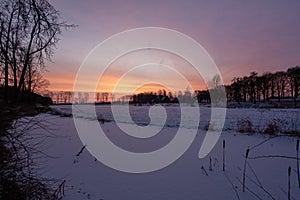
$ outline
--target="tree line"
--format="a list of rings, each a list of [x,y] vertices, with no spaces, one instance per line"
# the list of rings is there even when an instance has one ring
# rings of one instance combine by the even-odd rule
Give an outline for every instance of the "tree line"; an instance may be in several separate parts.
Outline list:
[[[178,90],[177,94],[173,94],[173,93],[169,91],[168,93],[165,89],[161,89],[156,92],[146,92],[132,95],[130,98],[130,103],[137,105],[146,104],[150,104],[171,103],[177,103],[181,102],[186,103],[193,103],[195,102],[195,98],[193,94],[190,92],[188,88],[183,92]]]
[[[68,25],[62,22],[58,11],[46,0],[1,0],[0,9],[0,82],[2,86],[0,89],[4,91],[0,93],[6,101],[10,100],[15,101],[19,100],[23,94],[38,91],[48,86],[49,82],[43,78],[42,74],[46,71],[45,64],[45,60],[51,60],[56,43],[58,42],[62,27],[69,27],[73,25]]]
[[[259,75],[255,72],[251,72],[249,76],[237,77],[233,79],[230,85],[225,86],[226,90],[227,100],[229,101],[244,102],[249,102],[253,103],[260,102],[277,101],[290,100],[295,101],[299,101],[300,81],[300,66],[289,68],[285,71],[278,71],[274,73],[269,72]]]
[[[50,91],[45,94],[45,96],[50,97],[55,104],[65,104],[80,103],[78,104],[87,103],[97,103],[101,104],[112,103],[129,103],[137,105],[147,104],[172,103],[184,102],[185,103],[194,103],[197,98],[196,93],[190,92],[188,88],[183,92],[179,91],[175,94],[171,92],[167,92],[165,89],[160,89],[156,92],[144,92],[136,94],[130,95],[116,96],[115,94],[108,92],[83,92],[61,91]],[[209,100],[205,99],[205,102],[209,102]],[[204,98],[203,98],[201,99],[202,103]],[[208,98],[206,94],[205,98]]]
[[[95,92],[97,93],[91,92],[76,92],[76,93],[72,91],[49,91],[44,94],[44,96],[51,98],[54,104],[69,104],[76,103],[80,104],[89,103],[109,103],[114,100],[113,95],[114,94],[107,92]]]
[[[196,90],[192,92],[187,88],[185,91],[179,91],[175,93],[161,89],[155,92],[144,92],[136,94],[117,97],[113,94],[108,92],[98,92],[94,93],[82,92],[75,93],[70,91],[64,91],[48,92],[46,96],[51,98],[53,102],[58,104],[85,103],[123,103],[127,102],[136,105],[167,103],[185,103],[192,104],[196,102],[201,103],[212,103],[212,100],[219,101],[218,96],[221,87],[225,88],[227,101],[232,102],[249,102],[253,103],[275,101],[300,101],[299,97],[300,93],[300,67],[296,66],[288,69],[285,71],[280,71],[273,73],[268,72],[261,75],[255,72],[251,72],[249,76],[237,77],[233,79],[231,84],[223,86],[216,83],[212,89]]]

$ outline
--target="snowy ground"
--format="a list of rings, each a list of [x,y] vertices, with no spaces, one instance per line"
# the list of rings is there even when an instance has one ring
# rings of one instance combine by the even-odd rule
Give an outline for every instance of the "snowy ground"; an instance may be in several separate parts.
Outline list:
[[[48,122],[52,132],[56,136],[47,139],[44,152],[54,158],[44,157],[41,166],[43,175],[52,178],[59,178],[66,181],[64,199],[94,199],[98,200],[139,199],[226,199],[288,199],[288,166],[292,167],[291,180],[291,199],[300,199],[300,189],[298,188],[297,171],[296,150],[296,144],[297,138],[284,136],[276,137],[270,140],[270,136],[263,133],[268,126],[273,125],[277,127],[276,131],[279,136],[282,132],[300,130],[300,109],[228,109],[224,130],[219,141],[210,154],[203,159],[198,159],[198,153],[206,132],[205,128],[209,121],[210,109],[206,107],[201,107],[200,112],[201,118],[197,135],[192,145],[182,157],[166,168],[154,172],[142,174],[131,174],[117,171],[106,166],[97,160],[85,149],[80,155],[76,156],[83,145],[77,134],[73,119],[69,117],[62,117],[49,114],[40,114],[38,117]],[[165,108],[168,115],[165,127],[156,139],[131,141],[126,137],[122,136],[114,121],[101,124],[109,138],[123,148],[135,152],[145,152],[160,148],[170,141],[177,130],[180,122],[180,114],[178,106],[169,106]],[[137,107],[132,106],[130,110],[133,120],[140,125],[147,125],[149,121],[148,111],[149,106]],[[108,106],[96,106],[97,114],[105,119],[114,120]],[[243,193],[242,186],[245,156],[246,148],[250,149],[249,157],[246,168],[246,189]],[[222,171],[222,140],[226,140],[225,172]],[[54,108],[66,112],[71,112],[71,106],[54,106]],[[50,134],[42,129],[35,129],[29,133]],[[265,157],[271,155],[287,156],[293,158]],[[238,131],[247,132],[249,125],[253,133],[239,133]],[[268,141],[258,146],[255,145],[267,140]],[[210,170],[210,159],[212,164],[212,170]]]

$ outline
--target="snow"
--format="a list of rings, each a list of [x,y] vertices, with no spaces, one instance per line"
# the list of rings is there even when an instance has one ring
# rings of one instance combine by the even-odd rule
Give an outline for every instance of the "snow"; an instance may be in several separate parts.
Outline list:
[[[224,130],[218,142],[211,152],[203,159],[198,158],[199,150],[206,132],[205,128],[209,122],[210,116],[210,107],[200,107],[200,121],[197,135],[191,146],[180,158],[170,165],[160,170],[148,173],[135,174],[121,172],[110,168],[97,161],[85,148],[80,155],[76,156],[83,145],[78,136],[72,117],[63,117],[46,113],[36,116],[50,123],[52,131],[57,136],[47,138],[47,148],[44,149],[45,153],[56,158],[43,157],[41,171],[45,177],[66,180],[64,199],[94,199],[98,200],[121,199],[219,199],[287,199],[288,175],[288,167],[292,166],[291,183],[291,193],[292,199],[299,199],[300,191],[298,187],[296,167],[296,159],[276,158],[266,158],[250,159],[258,156],[279,155],[296,157],[296,138],[281,135],[284,131],[293,130],[300,131],[300,109],[228,109]],[[116,123],[108,105],[96,106],[96,111],[99,116],[112,121],[100,125],[110,139],[121,148],[134,152],[148,152],[161,148],[173,139],[180,124],[180,110],[178,106],[165,106],[167,117],[165,126],[160,133],[150,138],[145,139],[129,137],[121,133],[120,129]],[[151,106],[130,106],[130,113],[135,123],[142,126],[148,125],[151,121],[148,112]],[[238,122],[242,119],[251,121],[254,133],[238,133]],[[277,134],[282,136],[270,139],[270,135],[262,134],[269,124],[278,125],[279,129]],[[248,164],[246,170],[246,192],[242,191],[242,182],[246,148],[250,149]],[[222,140],[226,140],[225,155],[225,172],[222,171]],[[71,106],[52,106],[66,113],[71,113]],[[47,134],[46,130],[35,128],[30,134],[43,133]],[[209,170],[210,158],[212,162],[212,171]],[[131,122],[122,121],[123,124],[132,125]],[[256,147],[260,143],[268,139],[268,141]],[[263,190],[259,185],[263,185]]]

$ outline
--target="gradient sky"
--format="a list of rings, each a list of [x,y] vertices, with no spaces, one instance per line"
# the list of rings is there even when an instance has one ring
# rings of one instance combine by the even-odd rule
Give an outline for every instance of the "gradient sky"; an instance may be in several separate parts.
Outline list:
[[[71,90],[76,73],[83,60],[93,47],[112,35],[128,29],[151,26],[173,29],[181,32],[193,38],[207,50],[219,68],[225,83],[230,83],[233,77],[247,75],[252,71],[260,73],[270,71],[285,70],[300,64],[300,0],[254,0],[248,1],[238,0],[213,0],[209,1],[203,0],[110,0],[49,0],[56,9],[60,11],[63,19],[69,23],[76,24],[77,28],[64,31],[53,58],[53,63],[48,63],[49,72],[44,75],[51,83],[50,90]]]

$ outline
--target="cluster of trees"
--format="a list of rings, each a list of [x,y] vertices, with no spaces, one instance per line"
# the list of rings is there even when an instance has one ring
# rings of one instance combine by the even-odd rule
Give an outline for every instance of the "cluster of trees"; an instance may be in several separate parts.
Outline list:
[[[254,103],[264,101],[264,102],[274,100],[280,101],[284,99],[289,99],[295,101],[297,101],[299,97],[300,85],[300,66],[295,66],[297,67],[290,68],[285,71],[280,71],[273,73],[266,73],[259,75],[255,72],[251,72],[249,76],[240,77],[234,78],[231,85],[225,86],[228,101],[245,102],[250,102]]]
[[[62,22],[60,20],[59,12],[49,3],[45,0],[1,0],[0,9],[0,80],[2,93],[3,97],[6,101],[10,100],[17,101],[22,94],[24,94],[24,91],[29,92],[37,91],[48,86],[49,82],[43,79],[42,73],[45,71],[45,60],[50,60],[55,46],[59,39],[62,27],[70,27]]]
[[[67,91],[50,91],[44,95],[52,99],[53,103],[58,104],[71,104],[73,100],[73,92]]]
[[[75,93],[71,91],[49,91],[43,95],[52,99],[53,103],[57,104],[61,104],[84,103],[110,103],[112,100],[113,102],[113,97],[112,93],[104,92],[95,92],[97,93],[89,92],[77,92]],[[123,97],[123,101],[125,101],[124,99]]]
[[[196,90],[192,93],[193,92],[190,92],[188,88],[183,92],[178,90],[177,94],[173,94],[170,92],[167,93],[165,90],[160,90],[156,93],[152,92],[140,93],[141,94],[132,95],[129,102],[135,104],[149,104],[170,103],[184,103],[188,104],[201,103],[213,103],[216,105],[220,104],[218,103],[226,102],[224,98],[223,100],[223,95],[225,98],[224,92],[223,94],[224,89],[223,86],[218,85],[214,87],[215,88],[204,90]]]
[[[191,93],[188,88],[183,92],[179,90],[177,94],[174,94],[163,89],[156,92],[148,92],[136,94],[131,96],[129,102],[135,104],[135,105],[148,104],[170,103],[183,103],[192,104],[196,102],[196,95]]]
[[[175,96],[170,92],[167,93],[166,90],[160,90],[157,92],[148,92],[136,94],[132,95],[129,102],[135,104],[135,105],[137,104],[141,105],[142,104],[149,104],[168,103],[178,103],[178,100],[176,96]]]

